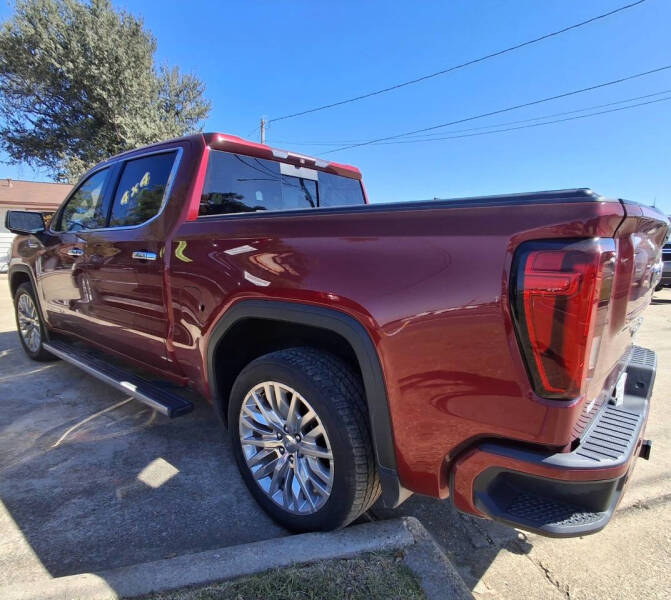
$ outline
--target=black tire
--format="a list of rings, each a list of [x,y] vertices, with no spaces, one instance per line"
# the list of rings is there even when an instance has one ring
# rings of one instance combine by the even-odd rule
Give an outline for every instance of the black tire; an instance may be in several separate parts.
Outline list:
[[[661,283],[660,283],[655,287],[654,291],[657,292],[661,291],[663,289],[664,285]]]
[[[17,326],[17,333],[24,351],[32,360],[43,362],[58,360],[56,357],[43,348],[43,342],[47,339],[46,334],[46,330],[31,284],[27,283],[22,283],[17,289],[14,298],[15,317]],[[40,336],[39,345],[35,350],[31,350],[27,345],[22,335],[20,330],[18,308],[20,299],[22,295],[27,295],[35,308],[39,325]]]
[[[355,520],[377,500],[381,491],[369,429],[368,415],[362,384],[353,370],[337,357],[309,347],[298,347],[277,351],[260,357],[248,364],[238,376],[232,388],[228,410],[228,420],[233,452],[246,485],[259,504],[276,522],[293,531],[327,531],[343,527]],[[309,514],[296,514],[284,509],[267,495],[256,482],[244,458],[240,439],[239,416],[244,399],[255,386],[265,381],[274,381],[290,387],[307,399],[321,421],[329,439],[333,456],[333,486],[329,497],[319,509]]]

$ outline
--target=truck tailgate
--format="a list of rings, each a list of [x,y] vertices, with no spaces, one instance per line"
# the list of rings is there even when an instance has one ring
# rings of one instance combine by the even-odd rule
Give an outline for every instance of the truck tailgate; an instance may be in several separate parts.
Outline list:
[[[593,416],[596,410],[609,396],[626,365],[636,332],[642,321],[642,313],[649,303],[661,273],[661,251],[667,232],[668,221],[655,209],[628,202],[622,201],[626,215],[614,235],[617,251],[613,287],[607,321],[600,340],[595,339],[590,360],[595,362],[594,374],[588,388],[586,410]]]

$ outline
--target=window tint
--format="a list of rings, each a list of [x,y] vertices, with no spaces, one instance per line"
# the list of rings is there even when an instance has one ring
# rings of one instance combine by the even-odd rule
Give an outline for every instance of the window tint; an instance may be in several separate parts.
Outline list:
[[[282,175],[282,185],[283,203],[289,206],[299,208],[313,208],[318,206],[317,187],[317,182],[313,180],[286,175]]]
[[[124,165],[112,206],[112,212],[109,226],[114,227],[136,225],[143,223],[157,214],[162,206],[163,198],[175,157],[175,152],[159,154],[128,161]]]
[[[319,172],[319,177],[318,181],[319,189],[319,206],[324,207],[357,205],[365,204],[361,182],[358,180],[323,172]]]
[[[109,173],[109,169],[102,169],[92,175],[79,186],[67,202],[62,211],[57,225],[54,229],[58,231],[77,231],[100,228],[105,226],[106,210],[103,204],[103,196],[104,186]]]
[[[308,169],[318,180],[284,174],[279,162],[212,150],[210,156],[199,211],[199,215],[209,215],[270,210],[283,210],[361,204],[365,204],[360,181]]]
[[[211,151],[200,206],[199,214],[204,215],[245,212],[253,212],[259,210],[278,210],[282,208],[281,178],[279,163],[250,157],[216,151]]]

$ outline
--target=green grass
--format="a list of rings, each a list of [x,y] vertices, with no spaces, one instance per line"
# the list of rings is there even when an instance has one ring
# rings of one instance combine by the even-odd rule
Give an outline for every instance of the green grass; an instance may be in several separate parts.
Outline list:
[[[402,554],[371,554],[360,558],[336,560],[269,571],[240,579],[146,596],[142,600],[284,600],[288,599],[307,600],[372,600],[376,599],[393,600],[420,600],[425,598],[418,581],[411,571],[402,561]]]

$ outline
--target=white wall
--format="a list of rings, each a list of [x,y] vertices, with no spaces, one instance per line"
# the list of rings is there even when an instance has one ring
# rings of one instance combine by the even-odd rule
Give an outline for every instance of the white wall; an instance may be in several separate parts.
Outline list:
[[[0,208],[0,273],[6,272],[8,267],[9,255],[11,250],[11,246],[14,235],[9,232],[5,227],[5,216],[8,209],[4,208]]]

